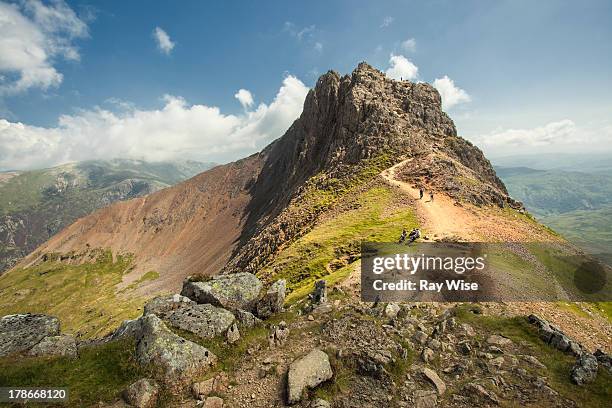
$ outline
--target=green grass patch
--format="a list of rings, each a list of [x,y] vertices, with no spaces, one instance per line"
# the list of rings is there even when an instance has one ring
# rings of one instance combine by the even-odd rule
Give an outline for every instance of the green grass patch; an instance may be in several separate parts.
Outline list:
[[[122,340],[102,345],[82,348],[78,359],[71,359],[63,357],[51,358],[26,358],[20,357],[0,359],[0,385],[4,386],[27,387],[66,387],[69,392],[69,400],[67,404],[60,404],[56,406],[83,407],[96,405],[100,401],[109,402],[117,398],[122,390],[134,381],[150,375],[147,370],[138,365],[134,358],[134,345],[133,340]],[[50,406],[53,404],[45,403],[40,406]]]
[[[391,242],[396,240],[403,228],[413,227],[418,224],[412,208],[392,209],[393,192],[387,187],[374,187],[358,195],[351,210],[344,211],[338,215],[317,225],[309,232],[294,242],[279,254],[271,264],[260,271],[258,275],[275,279],[286,279],[291,293],[287,300],[294,301],[307,294],[316,280],[323,278],[336,282],[346,277],[350,272],[352,264],[333,271],[330,267],[333,261],[343,257],[358,256],[361,241]]]
[[[52,257],[48,260],[30,268],[16,269],[0,277],[0,315],[19,313],[42,313],[59,317],[63,332],[82,335],[87,338],[101,337],[117,327],[123,320],[135,318],[140,314],[146,298],[132,295],[118,297],[115,292],[115,286],[121,282],[123,275],[129,271],[132,265],[132,256],[116,255],[114,262],[111,252],[99,250],[96,257],[90,262],[74,265],[63,262]]]

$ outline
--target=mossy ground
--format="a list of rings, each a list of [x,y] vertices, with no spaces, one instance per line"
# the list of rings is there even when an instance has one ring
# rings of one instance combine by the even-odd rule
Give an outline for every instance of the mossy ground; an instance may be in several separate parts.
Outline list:
[[[612,374],[600,367],[596,381],[583,387],[573,384],[570,379],[570,373],[575,361],[575,357],[557,350],[544,343],[538,336],[536,328],[528,322],[525,317],[518,317],[506,318],[476,314],[471,311],[479,306],[469,305],[462,305],[457,308],[457,319],[461,322],[465,322],[477,328],[479,340],[484,341],[489,334],[501,334],[511,339],[517,344],[524,342],[528,348],[527,352],[535,357],[547,367],[543,371],[533,367],[525,367],[530,371],[546,377],[551,387],[565,397],[576,402],[579,407],[600,407],[609,406],[609,402],[612,401]]]
[[[29,387],[66,387],[69,391],[69,400],[66,404],[62,403],[56,406],[81,407],[95,406],[98,402],[109,402],[114,400],[118,397],[120,392],[133,382],[150,374],[147,370],[138,365],[133,356],[134,345],[133,340],[123,340],[102,345],[82,348],[78,359],[71,359],[63,357],[51,358],[6,358],[0,359],[0,386]],[[49,403],[37,404],[43,406],[55,406]],[[37,406],[35,403],[27,406]]]
[[[94,261],[77,264],[69,264],[53,258],[29,268],[14,270],[0,277],[0,315],[20,313],[42,313],[58,317],[61,323],[62,332],[81,335],[86,338],[101,337],[116,328],[123,320],[134,318],[141,314],[143,305],[146,299],[132,294],[117,297],[115,285],[121,282],[123,275],[129,271],[132,265],[132,256],[117,255],[114,260],[110,251],[99,251]],[[157,273],[148,273],[142,278],[153,279]]]
[[[375,186],[355,196],[348,196],[345,200],[352,200],[351,208],[321,222],[309,232],[298,239],[281,252],[270,265],[257,274],[267,279],[286,279],[291,293],[286,300],[291,303],[310,292],[316,280],[323,278],[333,283],[347,277],[354,265],[347,264],[358,257],[361,241],[391,242],[397,240],[402,229],[418,225],[414,212],[411,208],[394,206],[394,193],[388,186]]]

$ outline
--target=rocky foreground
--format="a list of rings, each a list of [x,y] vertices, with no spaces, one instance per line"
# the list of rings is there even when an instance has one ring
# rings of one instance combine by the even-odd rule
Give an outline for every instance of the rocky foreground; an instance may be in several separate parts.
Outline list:
[[[366,304],[358,301],[356,287],[336,286],[328,293],[325,281],[318,281],[311,296],[284,309],[285,281],[279,280],[266,289],[258,278],[248,273],[221,276],[205,281],[186,279],[181,293],[154,298],[145,306],[143,316],[123,323],[115,332],[103,339],[85,343],[60,333],[60,322],[53,317],[29,314],[4,316],[0,321],[0,356],[23,358],[50,356],[78,359],[82,348],[133,338],[135,360],[152,374],[135,382],[124,390],[112,406],[129,406],[279,407],[289,405],[301,407],[437,407],[505,406],[510,403],[532,406],[582,407],[549,378],[549,367],[535,355],[538,347],[575,358],[574,368],[565,373],[568,381],[583,387],[612,372],[612,356],[600,351],[591,353],[550,323],[534,315],[522,318],[526,330],[533,334],[532,342],[509,338],[494,326],[480,326],[474,318],[488,311],[481,305],[425,304]],[[217,356],[206,344],[231,353]]]

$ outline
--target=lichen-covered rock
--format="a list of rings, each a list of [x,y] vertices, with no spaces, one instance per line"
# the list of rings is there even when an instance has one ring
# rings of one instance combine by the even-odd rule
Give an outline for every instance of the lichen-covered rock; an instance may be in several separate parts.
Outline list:
[[[250,312],[242,310],[235,310],[235,316],[238,323],[239,327],[251,328],[262,322],[262,321]]]
[[[140,379],[126,388],[123,393],[123,397],[126,402],[132,406],[139,408],[151,408],[156,406],[159,393],[159,388],[155,381],[148,379]]]
[[[228,329],[225,334],[227,342],[230,344],[232,344],[236,342],[240,339],[240,333],[237,324],[234,322]]]
[[[261,318],[265,319],[276,313],[283,311],[283,305],[286,293],[286,281],[282,279],[272,284],[257,304],[257,315]]]
[[[588,353],[584,353],[579,357],[577,358],[576,362],[571,371],[571,379],[575,384],[580,385],[584,385],[594,381],[597,375],[598,369],[598,363],[597,358],[593,355]]]
[[[259,279],[254,275],[250,273],[237,273],[233,274],[221,275],[204,282],[185,281],[181,294],[201,304],[210,304],[222,307],[229,310],[235,310],[239,309],[251,311],[255,308],[263,285]]]
[[[162,318],[166,323],[176,328],[187,331],[205,339],[214,337],[225,333],[231,327],[235,320],[234,315],[225,309],[208,304],[195,304],[184,306],[171,311]]]
[[[395,303],[389,303],[385,308],[385,315],[390,319],[394,319],[398,314],[400,310],[400,306]]]
[[[224,402],[222,398],[215,396],[211,396],[213,397],[208,397],[204,402],[204,408],[223,408],[224,404]]]
[[[160,296],[154,298],[145,304],[143,315],[154,314],[163,319],[166,316],[175,310],[185,306],[195,305],[195,302],[188,298],[188,297],[177,294]]]
[[[325,280],[319,280],[315,282],[315,286],[313,292],[309,296],[313,304],[321,304],[327,302],[327,285]]]
[[[78,356],[77,346],[75,338],[69,335],[62,335],[58,336],[52,336],[46,337],[28,351],[27,354],[33,356],[61,356],[75,358]]]
[[[37,344],[46,337],[51,336],[58,336],[60,333],[60,324],[57,318],[41,314],[18,314],[5,316],[0,319],[0,356],[5,356],[14,353],[25,352]]]
[[[606,353],[599,349],[594,353],[594,355],[597,359],[599,364],[610,373],[612,374],[612,355]]]
[[[136,358],[139,363],[146,366],[152,365],[162,370],[164,381],[173,386],[180,386],[193,377],[201,374],[216,363],[216,356],[204,347],[187,340],[171,332],[157,316],[150,314],[141,318],[141,329],[137,339],[136,352]]]
[[[334,375],[330,364],[328,355],[319,349],[315,349],[303,357],[293,362],[290,366],[288,376],[288,401],[290,405],[301,400],[303,391],[308,388],[313,388],[325,381],[329,380]]]
[[[118,328],[111,334],[110,339],[112,341],[130,337],[133,338],[137,338],[141,328],[141,319],[134,319],[132,320],[124,320]]]

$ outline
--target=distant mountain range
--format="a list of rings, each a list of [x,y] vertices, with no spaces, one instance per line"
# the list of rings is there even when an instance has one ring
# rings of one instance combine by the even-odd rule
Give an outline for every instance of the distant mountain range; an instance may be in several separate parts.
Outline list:
[[[604,157],[596,156],[591,163],[588,157],[568,156],[568,160],[547,161],[541,158],[539,162],[534,158],[515,158],[515,163],[526,163],[532,160],[533,164],[547,168],[542,170],[528,167],[512,167],[496,166],[496,172],[506,185],[511,196],[523,202],[528,210],[534,214],[539,220],[586,250],[597,255],[612,265],[612,165],[606,166],[606,162],[598,160]],[[559,167],[584,169],[582,171],[573,171],[554,168],[556,163]]]
[[[193,161],[151,163],[139,160],[115,159],[110,161],[94,160],[67,164],[47,169],[21,172],[16,171],[0,172],[0,273],[8,269],[24,256],[50,237],[77,219],[111,203],[144,195],[175,184],[212,167],[213,163],[204,163]]]

